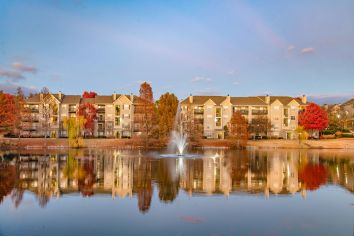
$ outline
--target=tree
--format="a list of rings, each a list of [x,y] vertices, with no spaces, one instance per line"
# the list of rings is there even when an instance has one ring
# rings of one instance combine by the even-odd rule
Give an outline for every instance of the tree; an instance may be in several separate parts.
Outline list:
[[[97,94],[96,92],[91,92],[93,91],[88,92],[86,90],[82,95],[83,98],[95,98]]]
[[[4,93],[0,90],[0,134],[12,132],[14,129],[18,115],[17,117],[16,113],[16,105],[15,98],[14,96],[10,94]]]
[[[80,132],[84,127],[85,121],[84,117],[80,116],[76,116],[78,117],[64,117],[64,121],[63,119],[64,124],[64,128],[67,130],[68,134],[69,146],[71,147],[78,148],[82,146],[82,141],[80,138]]]
[[[303,140],[307,140],[308,136],[308,134],[304,128],[305,127],[299,126],[295,129],[295,131],[298,135],[298,137],[299,143],[300,145]]]
[[[156,127],[156,110],[153,101],[153,96],[151,87],[148,83],[144,82],[140,87],[140,96],[136,99],[135,104],[134,114],[135,130],[140,132],[140,137],[144,144],[144,147],[147,148],[151,138],[154,138]]]
[[[312,137],[316,131],[320,132],[328,126],[328,116],[325,110],[324,110],[318,105],[314,103],[311,103],[307,106],[306,106],[305,110],[299,113],[299,125],[303,126],[306,130],[310,132],[310,133]]]
[[[271,128],[271,123],[267,116],[263,116],[261,115],[254,118],[253,118],[250,125],[249,126],[249,132],[253,134],[254,136],[263,135],[268,136],[268,133]]]
[[[0,205],[5,197],[9,194],[10,194],[14,187],[15,183],[16,174],[16,170],[15,166],[11,165],[8,163],[0,163]]]
[[[30,125],[31,127],[32,117],[31,112],[29,108],[30,107],[26,107],[25,102],[25,96],[20,86],[17,89],[17,93],[15,97],[16,113],[16,118],[14,130],[14,133],[17,134],[19,139],[21,138],[21,134],[23,129],[29,128]]]
[[[248,139],[248,127],[246,119],[245,119],[239,111],[235,112],[234,112],[228,125],[229,127],[229,139],[234,140],[235,140],[235,147],[239,149],[242,149],[246,147]]]
[[[85,137],[87,135],[92,136],[94,132],[94,123],[97,117],[97,110],[92,103],[85,103],[84,104],[80,104],[77,114],[79,116],[83,117],[85,121],[84,125],[84,129],[85,129],[84,133]]]
[[[157,108],[158,115],[159,135],[160,137],[165,138],[169,136],[173,128],[177,110],[178,106],[178,100],[176,96],[172,93],[172,94],[168,93],[164,93],[166,94],[161,95]]]
[[[140,86],[140,91],[139,89],[140,97],[140,98],[147,101],[148,102],[153,103],[153,94],[151,85],[145,81],[146,82],[143,82]]]

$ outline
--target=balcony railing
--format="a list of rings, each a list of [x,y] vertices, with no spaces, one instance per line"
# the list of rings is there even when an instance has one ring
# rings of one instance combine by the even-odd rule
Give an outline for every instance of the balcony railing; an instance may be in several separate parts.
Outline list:
[[[252,115],[267,115],[268,113],[268,111],[266,110],[252,110]]]
[[[105,108],[98,108],[97,111],[99,113],[104,113],[105,112]]]

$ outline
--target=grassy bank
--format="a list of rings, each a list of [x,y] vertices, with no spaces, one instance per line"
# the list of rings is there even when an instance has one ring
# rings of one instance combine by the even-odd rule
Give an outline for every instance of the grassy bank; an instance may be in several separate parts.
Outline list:
[[[249,147],[255,147],[260,149],[279,148],[290,149],[294,148],[311,149],[354,149],[354,139],[350,138],[342,138],[338,139],[318,140],[309,140],[303,141],[300,145],[297,140],[251,140],[247,143]],[[68,141],[67,139],[49,139],[45,140],[44,138],[23,138],[19,139],[15,138],[0,138],[0,149],[42,149],[46,147],[49,149],[65,149],[69,148]],[[84,147],[89,148],[111,148],[134,149],[141,149],[145,146],[136,140],[132,139],[84,139]],[[230,146],[230,141],[226,140],[201,140],[197,146],[203,148],[224,148]],[[164,148],[165,143],[157,141],[151,141],[148,147],[151,148]]]

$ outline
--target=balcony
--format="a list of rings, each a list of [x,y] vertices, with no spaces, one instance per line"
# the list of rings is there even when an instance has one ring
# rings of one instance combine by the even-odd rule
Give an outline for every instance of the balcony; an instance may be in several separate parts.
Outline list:
[[[97,113],[104,113],[105,112],[105,108],[97,108]]]
[[[204,110],[202,109],[195,109],[194,112],[194,114],[204,114]]]
[[[252,115],[267,115],[268,113],[268,111],[266,110],[252,110]]]

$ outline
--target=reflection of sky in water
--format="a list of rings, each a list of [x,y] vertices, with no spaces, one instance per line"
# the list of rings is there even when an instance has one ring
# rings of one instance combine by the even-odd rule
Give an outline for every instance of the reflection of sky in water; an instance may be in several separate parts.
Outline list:
[[[63,186],[59,194],[51,193],[50,198],[43,209],[38,203],[39,186],[44,180],[38,181],[37,187],[27,187],[21,202],[16,209],[11,194],[7,196],[0,206],[0,235],[127,235],[140,235],[144,234],[157,235],[190,235],[195,234],[214,235],[351,235],[353,228],[353,178],[354,174],[353,163],[349,152],[344,154],[320,152],[277,151],[259,152],[221,152],[217,158],[185,159],[157,159],[146,156],[127,156],[114,160],[113,156],[106,156],[99,152],[90,152],[91,158],[84,157],[87,153],[78,155],[77,161],[87,173],[81,177],[80,184]],[[44,175],[36,173],[32,176],[52,176],[57,174],[48,158],[41,158],[38,165],[25,165],[17,162],[18,169],[33,167],[32,173],[46,165]],[[315,178],[317,174],[312,175],[306,171],[319,171],[318,165],[325,167],[327,184]],[[304,180],[310,188],[318,180],[321,186],[311,191],[304,184]],[[94,195],[85,195],[77,190],[89,191],[92,187]],[[55,192],[55,182],[50,177],[50,183],[54,186],[46,190]],[[109,168],[117,177],[109,176]],[[113,199],[113,192],[120,194]],[[65,177],[58,172],[63,182]],[[53,154],[51,161],[56,161]],[[93,175],[95,182],[91,184]]]

